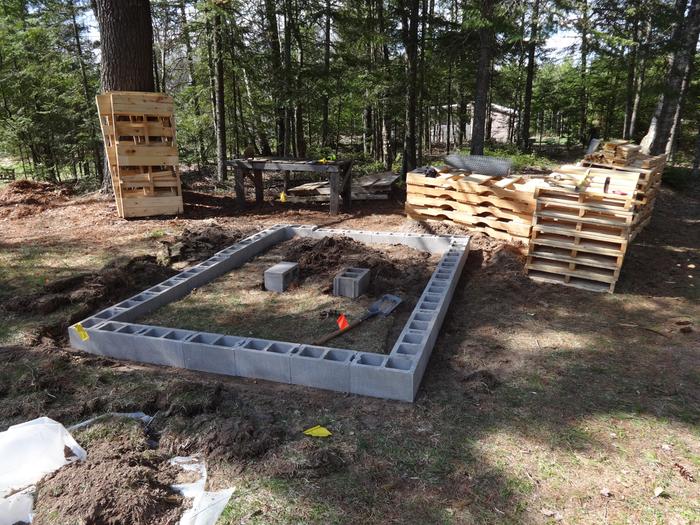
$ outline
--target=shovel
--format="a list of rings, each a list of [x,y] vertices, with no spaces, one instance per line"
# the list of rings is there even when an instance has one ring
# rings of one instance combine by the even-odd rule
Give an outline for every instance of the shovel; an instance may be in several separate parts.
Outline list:
[[[322,345],[334,338],[349,331],[369,319],[378,315],[387,316],[402,302],[401,298],[397,296],[389,294],[385,294],[371,305],[363,316],[357,320],[352,322],[346,327],[326,335],[315,341],[313,345]]]

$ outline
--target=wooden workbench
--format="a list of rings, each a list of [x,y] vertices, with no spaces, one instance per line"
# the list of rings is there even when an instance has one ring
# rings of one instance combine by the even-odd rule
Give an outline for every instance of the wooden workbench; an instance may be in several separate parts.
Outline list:
[[[328,176],[330,183],[330,215],[336,215],[339,211],[339,202],[341,193],[346,210],[350,210],[351,200],[351,175],[352,161],[326,161],[271,158],[238,159],[228,160],[227,164],[235,169],[237,192],[238,196],[244,195],[243,186],[244,175],[250,176],[255,184],[256,202],[259,204],[263,202],[263,192],[262,175],[264,171],[287,172],[309,172]]]

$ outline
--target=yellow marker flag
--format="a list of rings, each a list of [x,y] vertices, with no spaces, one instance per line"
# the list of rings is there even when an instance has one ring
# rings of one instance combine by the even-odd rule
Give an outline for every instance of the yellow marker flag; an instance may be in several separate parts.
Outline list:
[[[284,203],[287,201],[287,197],[285,192],[283,190],[280,194],[280,202]]]
[[[74,327],[79,336],[83,341],[87,341],[89,339],[89,335],[87,332],[80,323],[77,323]]]
[[[317,437],[328,437],[333,434],[326,428],[317,424],[316,426],[310,428],[304,431],[303,433],[308,436]]]

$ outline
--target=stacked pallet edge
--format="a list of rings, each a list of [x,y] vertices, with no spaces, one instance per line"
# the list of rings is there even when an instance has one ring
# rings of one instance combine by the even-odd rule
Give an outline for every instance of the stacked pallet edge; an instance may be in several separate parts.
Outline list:
[[[548,175],[493,177],[447,168],[434,170],[418,169],[407,174],[406,215],[416,220],[454,223],[518,245],[526,256],[525,271],[532,279],[600,292],[613,292],[620,273],[628,246],[650,221],[665,164],[665,155],[652,157],[641,153],[639,147],[626,141],[603,143],[602,151],[587,156],[580,163],[561,166]]]
[[[178,214],[183,212],[183,205],[178,163],[179,163],[172,97],[159,93],[133,92],[107,92],[96,97],[101,127],[116,203],[118,215],[123,218]]]

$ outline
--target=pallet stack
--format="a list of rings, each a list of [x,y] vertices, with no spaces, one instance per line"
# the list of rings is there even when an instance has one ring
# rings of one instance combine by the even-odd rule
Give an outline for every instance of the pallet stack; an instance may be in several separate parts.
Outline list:
[[[636,193],[635,214],[631,240],[636,237],[650,221],[654,205],[661,183],[661,177],[666,161],[666,155],[651,156],[639,153],[639,147],[624,141],[615,141],[626,143],[616,146],[616,151],[622,148],[635,148],[635,153],[626,155],[618,154],[611,162],[601,161],[599,152],[587,155],[580,165],[587,168],[594,168],[608,171],[610,176],[617,176],[618,172],[636,173],[640,175]],[[610,148],[609,143],[603,143],[603,153]]]
[[[417,220],[431,220],[446,221],[466,226],[472,230],[483,232],[492,237],[512,242],[519,242],[525,246],[529,243],[532,215],[535,208],[534,190],[541,181],[518,176],[508,177],[495,177],[446,170],[435,177],[427,177],[425,170],[416,170],[407,174],[407,197],[405,210],[408,216]]]
[[[585,175],[556,172],[552,175],[553,182],[550,186],[538,188],[535,192],[536,208],[533,217],[532,235],[526,262],[526,271],[531,278],[540,281],[563,284],[588,290],[613,292],[623,263],[633,226],[635,203],[635,191],[640,175],[631,173],[613,177],[589,169]]]
[[[116,200],[118,215],[123,218],[178,214],[184,212],[178,164],[178,156],[172,97],[159,93],[131,92],[108,92],[96,97],[103,138]]]

